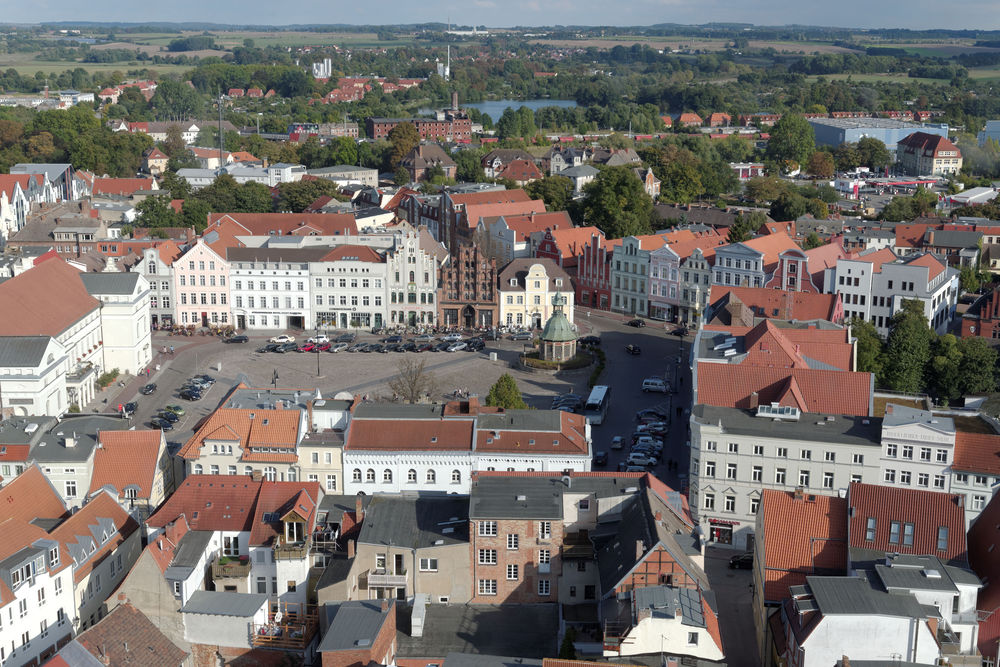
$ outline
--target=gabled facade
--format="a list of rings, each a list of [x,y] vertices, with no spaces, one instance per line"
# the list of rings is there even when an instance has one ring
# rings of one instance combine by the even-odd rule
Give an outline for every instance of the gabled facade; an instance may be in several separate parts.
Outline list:
[[[453,247],[447,263],[440,270],[438,301],[438,323],[447,326],[476,327],[493,327],[498,319],[497,268],[495,259],[487,257],[476,244],[463,244],[457,248]]]
[[[509,327],[513,326],[539,329],[551,318],[553,298],[558,295],[568,299],[563,308],[567,318],[572,323],[574,319],[574,292],[570,276],[549,260],[518,259],[510,263],[500,272],[499,281],[500,303],[500,322]]]
[[[152,358],[150,308],[150,285],[144,277],[136,273],[80,273],[79,277],[88,293],[101,302],[101,325],[103,336],[104,367],[135,375],[139,375],[149,364]]]
[[[153,328],[170,328],[174,323],[174,304],[177,302],[173,272],[173,263],[181,253],[181,248],[175,241],[167,240],[142,250],[142,259],[131,269],[141,274],[150,285],[150,320]]]

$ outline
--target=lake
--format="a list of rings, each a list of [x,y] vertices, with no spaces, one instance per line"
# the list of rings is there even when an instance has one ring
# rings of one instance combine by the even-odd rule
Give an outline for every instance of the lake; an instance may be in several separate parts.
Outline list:
[[[544,107],[553,107],[572,108],[578,106],[574,100],[538,99],[530,100],[494,100],[459,105],[463,108],[475,108],[488,115],[495,122],[501,117],[506,108],[517,109],[521,107],[527,107],[534,111]],[[428,108],[417,110],[421,114],[433,114],[434,110]]]

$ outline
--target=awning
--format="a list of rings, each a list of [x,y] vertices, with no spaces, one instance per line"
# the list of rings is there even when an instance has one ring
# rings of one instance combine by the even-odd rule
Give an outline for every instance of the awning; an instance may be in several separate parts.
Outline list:
[[[713,525],[722,525],[733,526],[740,525],[740,521],[735,521],[719,519],[713,519],[709,518],[709,523]]]

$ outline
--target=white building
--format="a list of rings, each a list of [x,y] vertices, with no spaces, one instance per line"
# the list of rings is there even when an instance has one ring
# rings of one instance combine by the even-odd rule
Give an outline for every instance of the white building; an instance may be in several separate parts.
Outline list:
[[[435,324],[437,308],[436,300],[439,272],[448,254],[442,245],[426,230],[409,229],[395,236],[396,244],[385,256],[386,289],[388,293],[382,301],[387,304],[388,314],[385,320],[390,324],[414,326]]]
[[[630,601],[632,608],[632,626],[615,649],[604,649],[605,657],[655,654],[667,650],[672,654],[679,654],[709,661],[720,661],[725,658],[720,641],[709,629],[705,617],[713,611],[707,611],[700,591],[694,588],[681,588],[666,586],[648,586],[634,589]]]
[[[79,277],[90,294],[101,302],[101,325],[103,333],[104,369],[117,369],[121,372],[137,375],[147,368],[152,358],[150,314],[150,287],[146,279],[138,273],[80,273]]]
[[[173,261],[180,255],[180,250],[176,243],[168,241],[158,244],[154,247],[143,249],[143,259],[135,265],[132,270],[141,274],[148,281],[150,288],[150,315],[151,325],[157,327],[169,327],[173,325],[174,305],[176,301],[173,273]]]
[[[227,260],[229,268],[233,316],[238,329],[308,329],[314,326],[313,312],[310,305],[310,263],[319,260],[327,253],[327,248],[314,248],[294,250],[263,248],[230,247],[227,251]]]
[[[537,259],[528,258],[513,260],[503,268],[499,275],[499,288],[500,322],[508,326],[526,327],[541,329],[553,314],[553,298],[557,296],[565,298],[564,313],[570,322],[574,323],[574,298],[575,294],[569,274],[549,258]]]
[[[320,256],[308,264],[308,282],[312,296],[312,315],[316,328],[327,329],[367,328],[384,326],[388,320],[387,305],[391,297],[392,304],[397,302],[398,292],[387,293],[387,268],[385,256],[368,246],[347,244],[324,249]]]

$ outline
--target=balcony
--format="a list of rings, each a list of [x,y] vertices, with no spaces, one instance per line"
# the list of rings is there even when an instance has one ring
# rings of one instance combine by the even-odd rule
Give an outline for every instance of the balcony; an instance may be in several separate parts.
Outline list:
[[[242,560],[227,556],[222,556],[212,562],[212,577],[213,581],[221,579],[247,579],[250,575],[252,566],[248,560]]]
[[[318,629],[318,615],[315,607],[296,604],[281,604],[281,610],[272,610],[269,614],[268,623],[253,626],[252,631],[251,643],[255,647],[290,650],[302,650],[311,642]]]
[[[367,580],[368,588],[405,587],[407,583],[406,569],[396,574],[391,574],[384,570],[369,570],[367,573]]]
[[[274,547],[273,552],[274,560],[301,560],[307,558],[311,545],[311,538],[307,538],[301,541],[285,543],[283,539]]]

